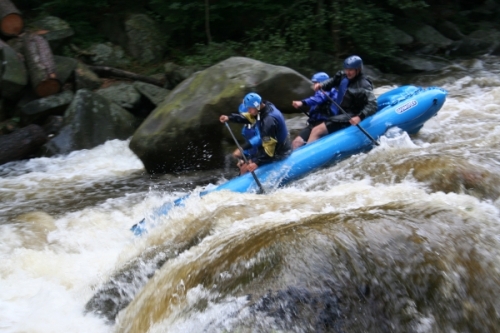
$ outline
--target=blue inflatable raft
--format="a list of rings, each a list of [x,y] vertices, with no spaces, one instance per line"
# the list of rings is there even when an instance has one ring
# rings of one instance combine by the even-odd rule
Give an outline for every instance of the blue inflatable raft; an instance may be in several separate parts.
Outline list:
[[[324,166],[330,165],[354,154],[371,149],[374,143],[356,126],[351,126],[326,136],[312,143],[295,150],[289,157],[283,160],[262,166],[255,170],[255,174],[265,189],[269,190],[286,184]],[[397,127],[411,134],[418,132],[427,120],[435,116],[445,102],[447,93],[444,89],[437,87],[429,87],[425,88],[410,85],[398,87],[377,97],[378,109],[377,113],[363,120],[359,125],[373,138],[377,140],[390,128]],[[235,192],[258,192],[259,189],[252,175],[248,173],[208,190],[201,192],[200,196],[216,191],[227,190]],[[154,211],[153,217],[167,214],[171,207],[181,205],[188,195],[166,204]],[[147,227],[144,219],[130,229],[137,235],[143,233]]]

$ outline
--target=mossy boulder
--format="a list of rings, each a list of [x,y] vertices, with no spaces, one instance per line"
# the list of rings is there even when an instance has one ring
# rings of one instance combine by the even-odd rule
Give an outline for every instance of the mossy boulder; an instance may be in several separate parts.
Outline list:
[[[134,117],[127,111],[98,94],[85,89],[82,89],[77,91],[73,100],[64,115],[64,124],[59,134],[46,144],[44,150],[45,156],[50,156],[58,154],[67,154],[75,150],[90,149],[102,144],[109,140],[118,139],[124,140],[130,137],[134,130],[136,121]]]
[[[251,91],[261,95],[263,99],[271,101],[283,112],[297,112],[291,105],[293,100],[305,98],[313,93],[309,79],[286,67],[270,65],[259,61],[241,57],[232,57],[190,77],[177,86],[149,116],[135,132],[129,146],[143,162],[148,172],[170,172],[194,169],[208,169],[221,167],[224,160],[224,150],[221,144],[226,134],[224,126],[218,120],[220,115],[236,112],[244,96]]]

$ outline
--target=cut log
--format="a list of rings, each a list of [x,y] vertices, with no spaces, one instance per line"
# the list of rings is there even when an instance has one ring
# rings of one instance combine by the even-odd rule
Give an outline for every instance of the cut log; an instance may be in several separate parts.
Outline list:
[[[11,1],[7,0],[0,0],[0,30],[3,35],[10,37],[18,36],[22,32],[24,28],[24,21],[20,11],[19,11]]]
[[[58,79],[56,73],[56,67],[53,55],[47,40],[40,36],[35,34],[26,34],[24,37],[24,53],[32,86],[38,96],[44,97],[58,93],[61,91],[62,85]]]
[[[28,77],[24,61],[18,53],[7,44],[1,41],[0,42],[1,79],[0,86],[1,96],[10,99],[16,99],[22,90],[28,83]]]
[[[32,124],[30,125],[19,129],[10,134],[0,136],[0,165],[12,161],[24,159],[29,157],[37,151],[43,144],[47,142],[47,136],[43,128],[37,125]]]
[[[139,81],[148,83],[163,87],[164,82],[160,80],[150,77],[134,73],[107,66],[88,66],[89,69],[96,73],[99,77],[110,78],[120,78],[129,79],[135,81]]]

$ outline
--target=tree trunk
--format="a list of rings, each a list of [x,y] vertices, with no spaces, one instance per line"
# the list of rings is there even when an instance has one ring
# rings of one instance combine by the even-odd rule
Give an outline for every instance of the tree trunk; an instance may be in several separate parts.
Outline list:
[[[334,54],[336,58],[339,58],[341,53],[340,31],[340,25],[338,21],[341,14],[339,8],[341,8],[340,2],[336,1],[332,1],[331,4],[332,13],[333,19],[331,23],[331,28],[330,26],[331,32],[332,40],[334,48]]]
[[[28,158],[38,150],[41,146],[47,142],[47,136],[44,130],[38,125],[31,124],[31,125],[21,128],[10,134],[0,136],[0,165],[9,162]]]
[[[109,78],[123,78],[132,80],[136,81],[140,81],[163,87],[164,83],[160,80],[150,77],[126,71],[111,67],[103,66],[91,66],[87,65],[88,68],[94,72],[100,77]]]
[[[16,99],[21,91],[28,83],[28,78],[24,62],[21,56],[7,44],[0,40],[0,62],[1,60],[0,71],[1,75],[0,86],[1,96],[10,99]]]
[[[37,95],[41,97],[49,96],[60,92],[62,86],[61,82],[57,79],[55,62],[52,52],[48,43],[43,37],[33,34],[26,34],[24,37],[24,53],[32,85]]]
[[[210,8],[209,0],[205,0],[205,30],[207,38],[207,43],[208,45],[211,44],[212,40],[210,29],[210,11],[209,6]]]
[[[2,34],[9,37],[18,36],[23,30],[24,26],[24,22],[22,16],[20,12],[10,0],[0,0],[0,30]]]

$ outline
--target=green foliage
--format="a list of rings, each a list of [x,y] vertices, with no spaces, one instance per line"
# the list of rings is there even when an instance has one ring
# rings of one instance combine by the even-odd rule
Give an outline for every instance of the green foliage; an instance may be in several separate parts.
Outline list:
[[[392,19],[391,15],[383,11],[372,3],[367,3],[361,0],[346,0],[342,9],[331,11],[335,13],[331,18],[340,23],[342,33],[346,48],[349,54],[355,53],[369,59],[376,60],[391,56],[396,50],[395,46],[391,42],[384,32],[389,27]]]
[[[194,54],[187,55],[181,59],[180,63],[187,66],[206,67],[210,66],[216,63],[226,59],[230,57],[238,55],[238,49],[241,48],[241,44],[236,42],[228,41],[223,43],[212,43],[208,45],[202,44],[195,44],[194,50],[195,48]]]
[[[314,47],[319,48],[328,47],[329,40],[325,30],[318,28],[326,23],[326,16],[323,11],[315,13],[316,0],[302,0],[281,7],[281,10],[275,15],[262,20],[263,24],[256,28],[250,31],[247,35],[245,52],[246,56],[269,63],[280,65],[289,65],[293,63],[298,63],[306,59],[309,52]]]
[[[420,9],[428,7],[428,5],[425,1],[419,0],[416,1],[412,0],[388,0],[388,4],[393,7],[395,8],[402,9]]]
[[[392,25],[393,16],[405,20],[408,14],[429,15],[434,3],[442,5],[438,0],[262,0],[255,1],[233,0],[209,0],[209,28],[212,42],[208,46],[205,0],[148,0],[144,1],[128,0],[18,0],[20,5],[44,13],[60,17],[71,25],[75,32],[72,42],[83,49],[95,42],[105,42],[106,38],[97,30],[104,14],[119,15],[126,13],[144,12],[161,24],[166,39],[158,43],[167,43],[170,59],[184,65],[205,67],[235,55],[245,56],[278,65],[306,64],[312,52],[343,57],[350,54],[357,54],[372,63],[376,64],[393,55],[398,49],[386,35],[385,31]],[[462,17],[453,17],[454,21],[466,32],[474,28]],[[458,10],[461,2],[450,2],[448,6]]]

